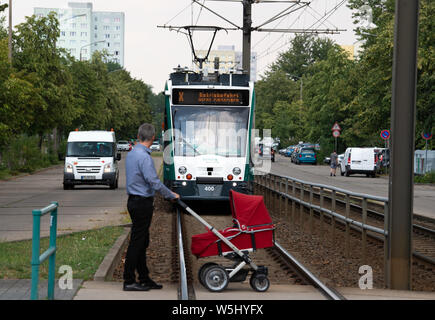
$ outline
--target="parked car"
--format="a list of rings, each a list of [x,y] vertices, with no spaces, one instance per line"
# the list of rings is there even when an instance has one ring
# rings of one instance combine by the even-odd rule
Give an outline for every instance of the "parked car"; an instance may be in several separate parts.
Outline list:
[[[347,148],[344,154],[344,157],[340,164],[340,172],[342,176],[344,175],[348,176],[352,174],[366,174],[367,178],[368,176],[375,177],[377,172],[378,152],[379,148],[353,148]]]
[[[338,157],[338,166],[339,166],[344,158],[344,152],[343,154],[339,154]]]
[[[309,163],[316,165],[317,163],[317,156],[314,149],[312,148],[300,148],[298,152],[295,154],[294,161],[296,164]]]
[[[330,157],[325,157],[323,161],[325,164],[330,164]]]
[[[286,150],[285,156],[287,157],[291,157],[291,156],[295,149],[295,146],[289,146]]]
[[[280,155],[284,155],[287,149],[288,148],[282,148],[284,149],[279,149],[279,151],[278,151]]]
[[[161,149],[161,148],[160,144],[158,140],[157,140],[155,141],[154,141],[150,148],[151,151],[160,151]]]
[[[119,142],[118,140],[117,146],[117,150],[120,151],[130,151],[131,149],[131,145],[128,141],[124,140],[120,140]]]

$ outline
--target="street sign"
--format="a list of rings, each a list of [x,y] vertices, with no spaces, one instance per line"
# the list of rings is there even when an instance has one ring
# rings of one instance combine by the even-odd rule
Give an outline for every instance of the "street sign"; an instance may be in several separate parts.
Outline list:
[[[381,138],[385,140],[388,140],[390,137],[390,131],[388,130],[382,130],[380,136],[381,134]]]
[[[422,133],[421,135],[423,139],[428,140],[430,140],[432,137],[432,133]]]
[[[340,136],[340,131],[338,130],[333,130],[332,134],[334,138],[335,137],[336,138]]]
[[[339,125],[338,126],[338,122],[335,122],[332,128],[331,129],[332,131],[336,130],[337,131],[341,131],[341,129]]]

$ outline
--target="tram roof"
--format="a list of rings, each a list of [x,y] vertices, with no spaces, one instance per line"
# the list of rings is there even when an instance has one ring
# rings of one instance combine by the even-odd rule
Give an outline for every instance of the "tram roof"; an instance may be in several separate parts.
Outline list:
[[[175,72],[170,74],[170,79],[173,85],[207,85],[224,86],[228,86],[249,87],[249,75],[245,74],[209,74],[207,77],[200,73]]]

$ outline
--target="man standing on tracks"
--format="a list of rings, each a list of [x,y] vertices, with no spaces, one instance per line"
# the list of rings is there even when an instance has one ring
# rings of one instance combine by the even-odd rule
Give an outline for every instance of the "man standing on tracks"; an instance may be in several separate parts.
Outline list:
[[[330,172],[330,176],[336,176],[336,170],[338,163],[338,157],[336,151],[334,150],[332,154],[331,152],[330,159],[330,168],[331,168]]]
[[[180,196],[166,187],[160,180],[156,172],[151,154],[150,148],[155,138],[155,130],[153,125],[146,123],[140,126],[138,132],[138,137],[139,141],[133,149],[127,154],[126,161],[126,186],[128,197],[127,208],[132,221],[131,235],[126,257],[124,269],[124,280],[123,291],[146,291],[150,289],[161,289],[162,285],[155,283],[149,276],[149,271],[146,264],[146,250],[149,244],[149,229],[153,213],[153,199],[156,191],[163,195],[167,199],[176,200]],[[139,276],[139,284],[136,280],[136,269]]]

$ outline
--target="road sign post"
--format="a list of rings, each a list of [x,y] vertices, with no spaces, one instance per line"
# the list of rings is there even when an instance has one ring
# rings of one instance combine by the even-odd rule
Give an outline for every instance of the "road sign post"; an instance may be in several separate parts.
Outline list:
[[[339,122],[335,122],[332,128],[331,127],[333,137],[335,138],[335,147],[334,151],[338,152],[337,147],[337,139],[340,135],[341,133],[341,129],[338,123]]]

